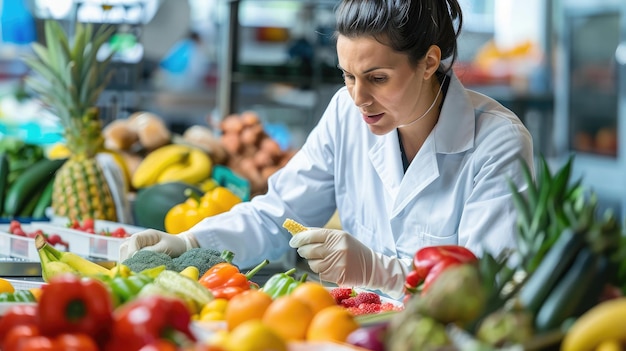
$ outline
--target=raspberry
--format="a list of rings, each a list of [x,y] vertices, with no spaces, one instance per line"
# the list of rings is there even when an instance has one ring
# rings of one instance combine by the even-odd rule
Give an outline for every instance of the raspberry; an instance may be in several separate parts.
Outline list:
[[[381,304],[381,300],[379,295],[373,292],[359,292],[361,293],[357,294],[355,298],[357,301],[356,305],[365,304]]]
[[[344,300],[349,298],[353,296],[353,289],[351,288],[347,288],[337,287],[339,288],[334,288],[330,290],[331,295],[334,297],[335,301],[339,304]]]

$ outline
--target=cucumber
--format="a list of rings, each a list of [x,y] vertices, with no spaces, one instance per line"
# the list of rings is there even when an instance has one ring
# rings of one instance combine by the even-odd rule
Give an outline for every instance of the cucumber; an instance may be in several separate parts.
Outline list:
[[[19,178],[15,180],[9,189],[4,200],[4,209],[6,214],[10,216],[16,216],[33,196],[35,196],[42,183],[52,180],[57,170],[64,164],[65,159],[57,159],[53,160],[47,159],[41,159],[21,174]]]
[[[519,301],[523,307],[531,313],[536,314],[546,298],[551,291],[557,284],[559,280],[568,270],[581,249],[585,243],[585,235],[567,228],[560,235],[553,245],[547,252],[539,265],[522,286],[518,295]]]
[[[0,153],[0,215],[4,210],[4,199],[8,188],[9,180],[10,166],[9,162],[9,158],[7,154],[3,152],[4,153]]]
[[[598,256],[591,252],[590,248],[585,248],[580,251],[571,267],[559,281],[557,285],[550,293],[540,308],[535,318],[535,329],[540,332],[545,332],[557,329],[569,318],[574,317],[579,307],[586,295],[587,290],[594,284],[600,261]]]
[[[54,182],[54,177],[48,183],[43,190],[41,195],[36,203],[31,215],[33,219],[38,219],[45,218],[46,214],[45,212],[48,207],[51,206],[52,198],[52,193]]]

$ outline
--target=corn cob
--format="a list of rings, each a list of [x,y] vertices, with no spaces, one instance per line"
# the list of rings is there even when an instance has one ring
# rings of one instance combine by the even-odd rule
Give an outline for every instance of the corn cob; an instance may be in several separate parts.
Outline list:
[[[295,235],[301,232],[308,230],[308,228],[299,223],[292,219],[287,218],[284,222],[282,226],[289,231],[290,234]]]

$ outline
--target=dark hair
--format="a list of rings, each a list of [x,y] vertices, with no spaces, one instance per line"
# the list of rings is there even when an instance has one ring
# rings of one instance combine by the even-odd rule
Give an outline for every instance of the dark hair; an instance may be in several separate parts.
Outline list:
[[[462,13],[458,0],[342,0],[336,10],[336,30],[335,35],[342,35],[348,37],[372,36],[380,42],[399,52],[406,53],[411,63],[415,64],[422,59],[431,45],[436,45],[442,50],[442,60],[452,57],[448,70],[457,58],[457,39],[462,27]],[[454,23],[457,22],[456,29]]]

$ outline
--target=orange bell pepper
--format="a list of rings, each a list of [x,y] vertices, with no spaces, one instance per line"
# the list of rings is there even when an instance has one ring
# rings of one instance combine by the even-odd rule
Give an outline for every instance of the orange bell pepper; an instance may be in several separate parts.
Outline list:
[[[199,280],[200,284],[204,286],[213,294],[214,298],[223,298],[229,300],[236,295],[246,290],[253,288],[258,288],[258,285],[250,280],[256,273],[266,265],[269,264],[269,260],[265,260],[245,274],[240,272],[238,267],[229,262],[218,263],[205,272]]]
[[[167,212],[164,222],[165,229],[168,233],[177,234],[187,230],[205,218],[219,214],[228,211],[236,204],[243,201],[228,189],[224,187],[219,186],[206,192],[200,197],[190,189],[185,189],[185,195],[188,197],[186,201],[174,206]]]

